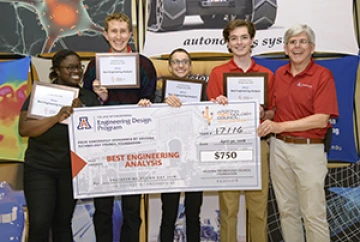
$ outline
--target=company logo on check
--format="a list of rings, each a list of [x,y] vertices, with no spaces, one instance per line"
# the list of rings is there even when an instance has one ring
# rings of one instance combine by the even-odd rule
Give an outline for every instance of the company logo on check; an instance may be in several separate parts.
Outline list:
[[[209,108],[207,105],[205,108],[205,111],[202,112],[202,115],[203,119],[207,121],[208,125],[212,124],[211,123],[212,118],[213,120],[213,115],[212,111],[210,114],[209,109]]]
[[[91,127],[88,120],[88,117],[84,116],[86,117],[79,117],[79,123],[77,128],[78,130],[85,129],[91,129]]]

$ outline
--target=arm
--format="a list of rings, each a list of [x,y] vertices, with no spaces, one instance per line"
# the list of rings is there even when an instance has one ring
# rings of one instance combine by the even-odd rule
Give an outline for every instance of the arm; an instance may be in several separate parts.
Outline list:
[[[107,101],[108,97],[108,91],[105,87],[101,86],[101,85],[100,81],[96,79],[96,64],[95,60],[91,60],[87,66],[86,70],[83,77],[83,89],[96,93],[99,98],[99,100],[101,104]]]
[[[41,135],[47,131],[57,123],[62,121],[69,117],[72,113],[73,111],[72,107],[67,106],[61,108],[58,114],[38,120],[34,119],[31,119],[27,117],[27,111],[21,111],[19,119],[18,133],[19,131],[20,136],[25,137],[36,137]]]
[[[273,120],[275,112],[275,96],[274,92],[275,82],[275,77],[273,73],[271,72],[268,73],[269,78],[268,83],[268,108],[269,109],[265,110],[262,105],[260,108],[260,114],[261,120]]]
[[[261,120],[273,120],[274,116],[274,112],[275,114],[274,110],[264,110],[262,106],[261,106],[260,110],[260,114]]]
[[[83,88],[90,91],[93,91],[93,83],[96,78],[96,65],[95,60],[91,60],[88,64],[83,76]]]
[[[222,84],[222,78],[217,74],[216,69],[213,69],[210,74],[208,82],[206,91],[207,91],[208,100],[216,99],[218,97],[223,95],[223,91],[222,86],[219,85],[219,83]]]
[[[92,88],[93,92],[95,92],[99,98],[100,103],[102,104],[107,101],[108,97],[108,91],[106,87],[102,86],[101,85],[100,81],[99,81],[96,79],[95,79],[92,84]]]
[[[298,120],[282,122],[275,122],[268,120],[264,121],[263,123],[259,125],[258,130],[258,136],[261,136],[259,137],[265,136],[270,133],[274,133],[293,132],[305,131],[317,128],[323,128],[327,127],[328,121],[331,115],[327,114],[314,114]]]
[[[157,78],[156,77],[156,71],[151,61],[145,57],[140,55],[140,93],[139,98],[142,99],[147,99],[154,103],[155,100],[155,94]]]

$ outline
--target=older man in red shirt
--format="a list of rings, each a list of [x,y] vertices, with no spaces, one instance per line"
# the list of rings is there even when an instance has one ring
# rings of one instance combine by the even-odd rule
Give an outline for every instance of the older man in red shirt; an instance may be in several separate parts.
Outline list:
[[[286,31],[284,38],[284,50],[291,60],[288,64],[279,68],[275,75],[273,95],[271,99],[270,108],[275,110],[274,121],[266,120],[258,127],[258,135],[262,136],[271,133],[276,134],[271,138],[270,151],[270,171],[280,215],[283,237],[286,242],[305,242],[302,218],[305,226],[307,242],[330,242],[329,227],[326,217],[326,203],[324,189],[324,180],[328,171],[326,153],[324,149],[324,141],[327,130],[330,126],[329,119],[338,116],[337,100],[334,79],[330,70],[316,64],[312,58],[315,47],[315,35],[312,29],[306,25],[295,25]]]

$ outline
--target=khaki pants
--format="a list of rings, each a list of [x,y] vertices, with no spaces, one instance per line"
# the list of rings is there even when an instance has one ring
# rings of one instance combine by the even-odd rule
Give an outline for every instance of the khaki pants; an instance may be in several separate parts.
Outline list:
[[[267,224],[268,214],[268,199],[269,165],[268,166],[269,158],[269,146],[265,140],[261,140],[261,159],[262,167],[261,171],[262,175],[262,190],[247,191],[245,192],[247,213],[248,211],[247,227],[248,241],[257,242],[268,242]],[[219,194],[220,216],[220,236],[221,242],[237,242],[237,225],[239,206],[240,191],[221,191]]]
[[[272,182],[279,210],[283,237],[285,242],[305,242],[301,217],[303,219],[306,232],[306,242],[330,242],[329,227],[326,217],[326,204],[324,188],[324,183],[325,177],[328,171],[326,155],[323,144],[292,144],[281,141],[272,137],[270,148],[270,169]]]

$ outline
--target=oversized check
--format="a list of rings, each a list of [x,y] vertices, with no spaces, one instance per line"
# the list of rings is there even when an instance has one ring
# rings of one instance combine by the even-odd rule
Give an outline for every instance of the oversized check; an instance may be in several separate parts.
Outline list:
[[[159,104],[148,107],[139,107],[135,105],[119,106],[107,106],[75,109],[70,121],[69,127],[72,167],[74,198],[83,198],[127,194],[157,193],[166,192],[218,190],[253,190],[261,188],[260,143],[256,133],[259,120],[259,106],[256,100],[246,102],[232,102],[225,106],[208,102],[185,104],[180,108],[172,108],[165,104]]]

